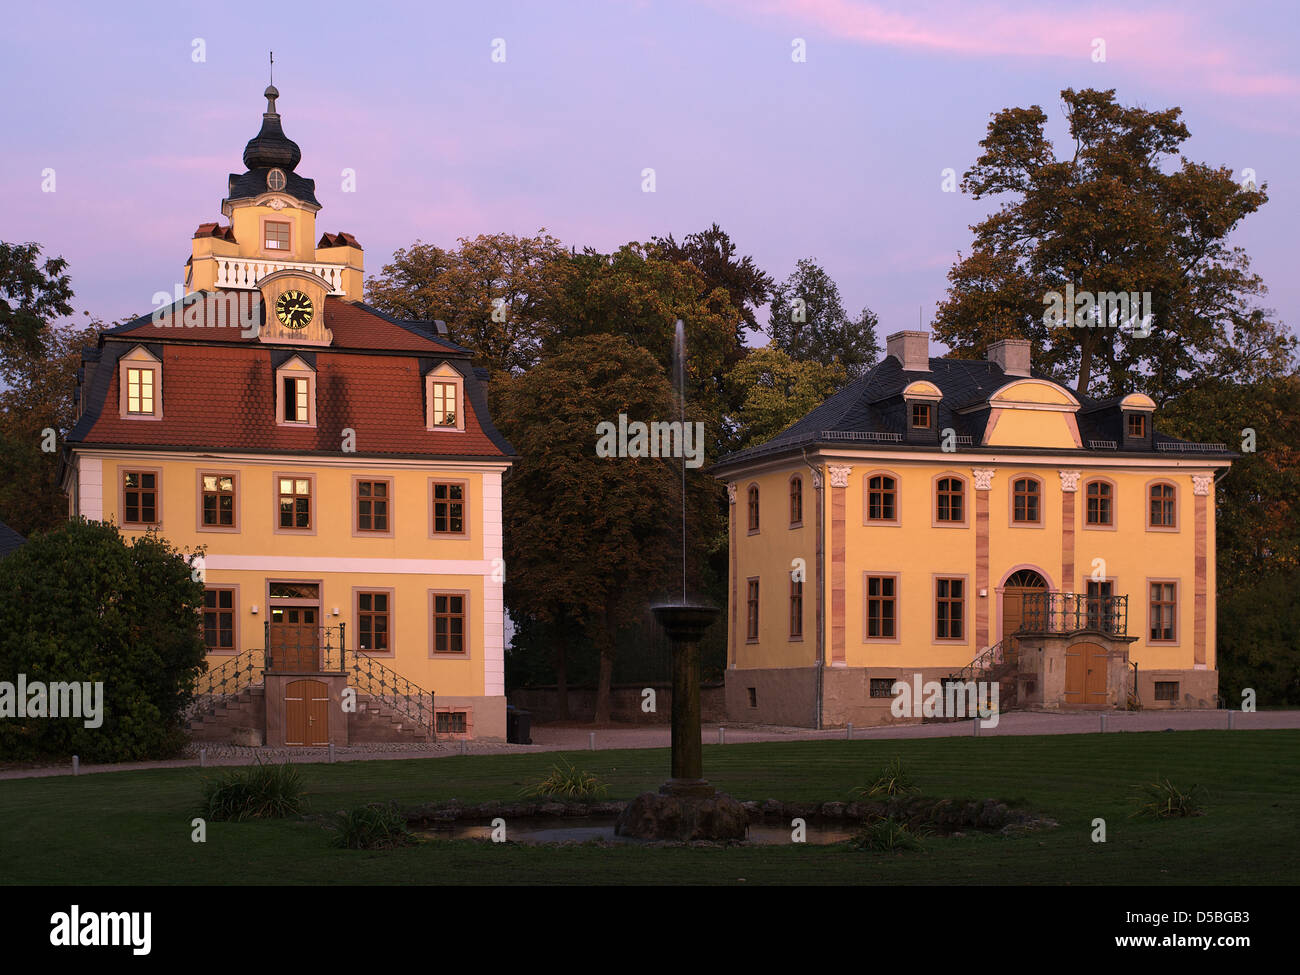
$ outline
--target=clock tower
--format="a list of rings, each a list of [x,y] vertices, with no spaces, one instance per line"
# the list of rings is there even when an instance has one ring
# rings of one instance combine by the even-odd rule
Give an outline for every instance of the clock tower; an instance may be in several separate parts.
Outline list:
[[[243,152],[244,174],[230,174],[221,209],[229,224],[205,223],[195,233],[185,275],[186,291],[259,292],[262,309],[261,342],[324,346],[332,343],[327,298],[361,301],[364,269],[362,248],[350,233],[326,233],[317,238],[316,216],[322,206],[315,196],[315,182],[295,172],[302,156],[299,146],[285,135],[277,108],[278,90],[272,85],[265,90],[267,105],[259,132],[246,145]]]

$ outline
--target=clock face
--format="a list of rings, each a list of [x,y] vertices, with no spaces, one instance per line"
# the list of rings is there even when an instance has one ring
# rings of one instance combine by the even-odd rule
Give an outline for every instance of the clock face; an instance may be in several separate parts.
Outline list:
[[[313,304],[309,296],[300,291],[290,290],[282,294],[276,301],[276,312],[278,320],[287,328],[296,329],[304,328],[312,321],[314,313]]]

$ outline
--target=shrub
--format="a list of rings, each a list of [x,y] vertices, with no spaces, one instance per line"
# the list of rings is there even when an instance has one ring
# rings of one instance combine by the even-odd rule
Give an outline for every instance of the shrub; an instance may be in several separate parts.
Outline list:
[[[259,763],[254,766],[227,771],[214,778],[205,778],[203,803],[200,814],[213,821],[240,821],[258,818],[281,818],[299,813],[305,801],[301,777],[297,769],[288,762],[281,765]]]
[[[866,822],[849,842],[854,849],[876,852],[907,852],[922,849],[920,834],[892,817],[878,817]]]
[[[415,839],[409,830],[406,818],[397,808],[396,803],[383,804],[372,803],[339,813],[332,827],[336,832],[334,845],[348,849],[387,849],[415,844]]]
[[[1137,810],[1131,815],[1140,817],[1161,819],[1190,817],[1201,814],[1200,801],[1201,788],[1194,784],[1186,791],[1165,778],[1138,787],[1138,794],[1132,797],[1137,804]]]
[[[552,766],[549,775],[540,782],[521,790],[521,795],[533,797],[546,797],[582,799],[602,798],[607,792],[607,786],[601,783],[597,776],[584,770],[580,770],[566,763],[567,767]]]
[[[912,781],[910,773],[905,767],[900,758],[896,757],[882,768],[877,778],[871,785],[857,789],[854,794],[860,797],[892,797],[908,795],[919,791]]]

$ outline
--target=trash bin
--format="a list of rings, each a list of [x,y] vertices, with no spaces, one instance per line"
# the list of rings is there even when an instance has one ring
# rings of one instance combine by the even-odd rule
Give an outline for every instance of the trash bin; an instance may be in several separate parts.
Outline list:
[[[532,744],[531,733],[531,713],[507,705],[507,743],[522,744]]]

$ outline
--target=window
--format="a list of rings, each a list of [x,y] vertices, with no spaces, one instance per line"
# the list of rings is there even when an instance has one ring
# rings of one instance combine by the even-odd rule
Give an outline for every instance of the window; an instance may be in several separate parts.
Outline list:
[[[290,246],[290,226],[289,222],[267,221],[265,225],[265,249],[272,250],[288,250]]]
[[[1086,615],[1088,628],[1105,632],[1112,632],[1116,629],[1114,608],[1110,602],[1110,598],[1113,594],[1113,581],[1095,581],[1089,580],[1087,584]]]
[[[964,600],[964,580],[955,578],[941,578],[936,580],[936,639],[963,640]]]
[[[897,520],[897,483],[894,477],[882,474],[870,476],[867,481],[868,488],[867,516],[869,521],[886,521],[891,522]]]
[[[1013,522],[1019,523],[1040,524],[1040,483],[1034,478],[1021,478],[1014,481],[1013,486]]]
[[[384,591],[362,591],[357,594],[358,649],[362,651],[384,653],[391,652],[390,635],[390,617],[391,595]]]
[[[465,596],[461,594],[443,593],[433,593],[433,617],[434,649],[435,653],[465,653]]]
[[[282,170],[275,168],[268,173],[267,180],[267,185],[270,190],[275,191],[283,190],[286,184],[286,178]]]
[[[759,531],[759,488],[755,485],[751,485],[748,490],[748,529],[750,533]]]
[[[896,622],[897,618],[896,591],[896,579],[892,576],[868,576],[866,582],[867,604],[867,630],[866,635],[868,639],[894,639],[897,635]]]
[[[870,678],[870,698],[877,699],[893,698],[893,685],[897,682],[895,678]]]
[[[235,648],[234,630],[235,590],[231,588],[206,588],[204,594],[204,607],[202,613],[202,626],[204,643],[209,652],[233,652]]]
[[[1176,604],[1176,584],[1171,582],[1155,582],[1150,584],[1149,640],[1153,642],[1174,642],[1176,638],[1175,618]]]
[[[913,403],[911,406],[911,427],[918,429],[928,429],[931,425],[931,408],[930,404],[924,403]]]
[[[278,477],[279,495],[279,529],[312,529],[311,478],[301,477]]]
[[[1114,527],[1113,499],[1113,490],[1111,484],[1101,481],[1090,481],[1086,487],[1086,515],[1085,524],[1092,526]]]
[[[201,474],[201,528],[236,528],[235,501],[235,478],[233,474],[205,474]]]
[[[759,625],[759,581],[755,579],[749,579],[747,585],[747,641],[758,641]]]
[[[389,480],[358,480],[356,484],[356,531],[361,532],[389,533]]]
[[[896,637],[896,579],[890,576],[868,576],[867,581],[867,638],[890,639]]]
[[[1126,415],[1127,429],[1127,433],[1130,438],[1144,438],[1146,434],[1146,417],[1141,414],[1130,413]]]
[[[439,711],[436,715],[436,733],[447,735],[468,735],[468,714],[463,711]]]
[[[1175,681],[1156,681],[1154,684],[1154,695],[1156,701],[1178,702],[1179,698],[1179,682]]]
[[[1152,484],[1149,490],[1149,527],[1156,528],[1176,528],[1175,488],[1172,484],[1164,483]]]
[[[158,483],[161,477],[157,472],[141,471],[123,471],[122,476],[123,491],[122,520],[124,525],[154,525],[160,522],[158,507]]]
[[[432,425],[436,427],[443,426],[457,427],[457,384],[449,382],[442,382],[434,381],[431,386],[431,397]]]
[[[958,478],[949,477],[940,479],[937,484],[937,521],[942,522],[960,523],[964,521],[964,482]]]
[[[459,482],[433,483],[433,534],[465,534],[465,485]]]
[[[748,703],[749,707],[753,708],[757,708],[756,687],[748,687],[747,689]]]
[[[127,375],[127,412],[132,414],[154,415],[154,381],[155,373],[153,369],[128,367],[126,371]]]
[[[307,377],[283,377],[283,420],[287,423],[308,423],[310,415],[309,410],[309,403],[310,385]]]
[[[802,478],[796,474],[790,481],[790,527],[796,527],[802,525]]]
[[[790,627],[789,634],[791,639],[802,638],[802,619],[803,609],[802,596],[803,582],[791,580],[790,588]]]

